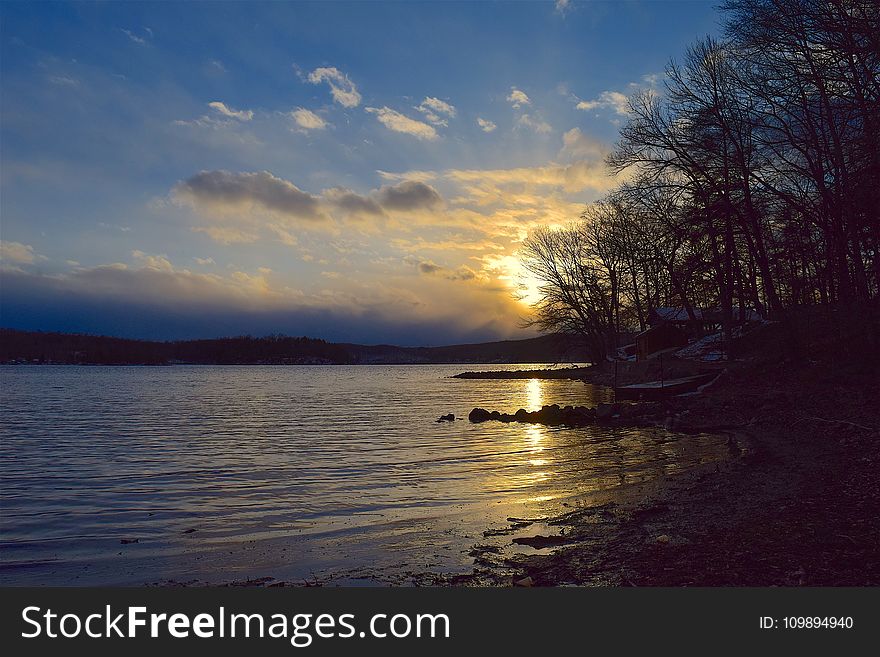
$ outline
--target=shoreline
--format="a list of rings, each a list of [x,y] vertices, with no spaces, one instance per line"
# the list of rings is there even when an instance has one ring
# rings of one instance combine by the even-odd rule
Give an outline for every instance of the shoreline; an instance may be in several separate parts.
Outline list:
[[[699,466],[688,471],[607,491],[600,501],[569,498],[571,510],[548,518],[507,518],[508,527],[487,528],[468,554],[474,565],[471,573],[412,572],[394,585],[460,587],[609,586],[880,586],[880,461],[880,375],[872,362],[779,364],[772,369],[767,362],[737,363],[702,393],[626,405],[649,412],[601,421],[605,426],[664,426],[673,417],[675,432],[727,434],[732,458]],[[312,582],[289,582],[271,577],[226,582],[223,586],[334,586],[335,575]],[[372,580],[369,571],[347,573],[350,579]],[[484,539],[503,536],[502,547]]]
[[[621,411],[594,421],[601,426],[660,428],[683,434],[726,435],[731,457],[588,496],[577,495],[571,487],[558,514],[539,518],[507,518],[507,524],[487,525],[474,532],[463,570],[413,569],[383,580],[367,567],[328,573],[312,580],[294,580],[270,567],[251,580],[234,577],[220,582],[166,580],[143,585],[178,586],[332,586],[358,580],[368,585],[421,586],[851,586],[880,585],[880,471],[880,378],[875,357],[843,359],[828,357],[822,362],[774,363],[762,360],[732,362],[713,384],[698,393],[652,401],[604,404]]]
[[[880,585],[880,472],[880,387],[876,370],[864,364],[809,363],[805,365],[781,365],[769,374],[766,363],[735,367],[703,394],[674,397],[652,404],[653,412],[634,421],[646,427],[674,417],[676,431],[723,432],[732,435],[731,448],[742,453],[711,468],[665,477],[653,492],[615,504],[579,509],[545,521],[560,530],[557,537],[538,536],[535,545],[559,545],[551,554],[520,555],[495,561],[483,560],[471,575],[438,578],[432,584],[459,586],[832,586]]]
[[[454,379],[477,380],[516,379],[575,379],[590,382],[591,375],[597,374],[597,366],[591,365],[586,367],[561,367],[553,369],[549,368],[530,370],[466,371],[449,377]],[[498,365],[514,365],[517,363],[504,363]]]

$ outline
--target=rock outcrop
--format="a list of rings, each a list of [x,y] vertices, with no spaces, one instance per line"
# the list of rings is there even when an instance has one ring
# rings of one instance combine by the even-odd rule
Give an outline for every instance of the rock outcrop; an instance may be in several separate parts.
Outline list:
[[[470,422],[476,423],[494,420],[507,423],[512,422],[532,423],[550,425],[582,426],[594,422],[597,416],[594,409],[583,406],[573,406],[569,405],[564,407],[555,404],[543,406],[540,410],[531,412],[521,408],[515,414],[502,413],[475,407],[468,416]]]

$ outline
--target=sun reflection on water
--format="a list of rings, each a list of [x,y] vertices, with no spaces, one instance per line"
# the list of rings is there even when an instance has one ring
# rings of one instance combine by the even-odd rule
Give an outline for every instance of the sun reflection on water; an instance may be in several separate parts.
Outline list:
[[[539,410],[543,404],[543,391],[542,380],[534,378],[528,381],[526,392],[529,410]]]
[[[553,472],[547,467],[550,463],[549,459],[537,457],[539,453],[544,451],[548,433],[546,427],[536,424],[528,424],[523,426],[525,439],[530,458],[526,462],[532,468],[523,478],[525,489],[544,484],[553,477]],[[544,404],[544,382],[540,379],[530,379],[526,385],[526,399],[528,410],[532,411],[540,409]],[[545,496],[540,496],[549,500],[552,496]],[[529,499],[535,501],[534,497]]]

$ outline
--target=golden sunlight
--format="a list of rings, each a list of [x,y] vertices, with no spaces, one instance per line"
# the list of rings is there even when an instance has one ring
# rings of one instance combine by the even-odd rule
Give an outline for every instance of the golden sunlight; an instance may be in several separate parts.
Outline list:
[[[517,255],[509,255],[499,256],[494,254],[484,258],[489,268],[495,272],[498,280],[506,284],[510,289],[513,296],[523,305],[531,307],[541,299],[540,289],[540,281],[524,268]]]

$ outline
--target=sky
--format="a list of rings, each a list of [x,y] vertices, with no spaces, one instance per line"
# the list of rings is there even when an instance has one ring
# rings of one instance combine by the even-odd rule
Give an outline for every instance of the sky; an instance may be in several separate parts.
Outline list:
[[[664,67],[696,39],[719,31],[711,2],[558,2],[87,3],[2,3],[0,22],[0,326],[160,339],[280,333],[351,342],[433,345],[531,337],[524,325],[536,286],[524,273],[516,252],[531,229],[575,221],[582,209],[615,185],[603,162],[626,115],[626,95],[650,87],[662,93]]]

